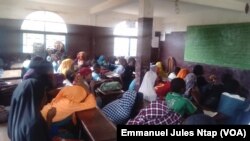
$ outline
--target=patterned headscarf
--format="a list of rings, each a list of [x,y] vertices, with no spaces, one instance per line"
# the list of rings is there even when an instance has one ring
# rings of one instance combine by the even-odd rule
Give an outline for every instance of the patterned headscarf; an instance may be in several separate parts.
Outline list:
[[[129,90],[125,92],[121,98],[114,101],[105,106],[102,110],[105,115],[112,121],[116,124],[122,124],[126,123],[126,122],[129,118],[131,114],[132,109],[135,102],[137,93],[136,91],[131,91]]]
[[[188,96],[189,94],[190,89],[191,89],[196,85],[197,79],[196,75],[193,73],[189,73],[184,79],[186,84],[186,88],[185,95]]]
[[[167,106],[164,100],[158,100],[152,102],[145,108],[141,109],[139,113],[134,119],[130,119],[127,123],[127,125],[173,125],[180,124],[182,118],[180,117],[183,117],[179,114],[170,110]]]

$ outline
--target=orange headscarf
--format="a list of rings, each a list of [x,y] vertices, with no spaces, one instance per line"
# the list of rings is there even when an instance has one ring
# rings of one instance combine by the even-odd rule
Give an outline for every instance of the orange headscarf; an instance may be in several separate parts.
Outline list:
[[[189,70],[185,68],[182,68],[177,75],[177,78],[181,78],[184,79],[189,72]]]
[[[52,101],[46,105],[45,105],[41,111],[42,114],[45,120],[47,118],[47,114],[49,110],[53,107],[57,108],[56,109],[56,114],[53,119],[52,122],[55,122],[60,121],[66,118],[72,114],[78,111],[80,111],[93,108],[96,107],[96,101],[94,95],[90,94],[88,94],[85,90],[85,89],[80,86],[66,86],[68,87],[64,87]]]

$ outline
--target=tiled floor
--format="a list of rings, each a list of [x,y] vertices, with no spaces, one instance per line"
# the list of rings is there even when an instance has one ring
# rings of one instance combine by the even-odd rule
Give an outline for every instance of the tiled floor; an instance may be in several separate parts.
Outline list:
[[[0,124],[0,141],[10,141],[9,137],[8,139],[7,130],[7,123],[5,124]]]

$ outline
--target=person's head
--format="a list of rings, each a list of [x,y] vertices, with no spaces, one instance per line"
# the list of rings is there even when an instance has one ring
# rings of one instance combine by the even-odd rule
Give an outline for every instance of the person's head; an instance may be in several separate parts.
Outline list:
[[[84,51],[80,51],[77,55],[77,59],[80,60],[85,60],[86,59],[86,55]]]
[[[71,69],[67,71],[66,74],[66,79],[68,79],[72,84],[75,78],[75,74],[76,75],[74,70],[71,70]]]
[[[101,70],[101,66],[97,63],[93,65],[93,69],[95,73],[99,74]]]
[[[31,61],[29,67],[30,68],[25,74],[23,79],[27,79],[32,78],[39,79],[37,80],[43,81],[43,82],[48,89],[54,88],[55,87],[55,83],[53,71],[53,67],[51,63],[49,62],[48,62],[41,57],[33,57]]]
[[[196,85],[197,79],[195,74],[193,73],[189,73],[184,79],[184,80],[186,84],[186,91],[192,88]]]
[[[203,66],[199,65],[195,65],[193,69],[193,73],[197,76],[203,75],[204,73],[204,71]]]
[[[134,57],[129,57],[128,60],[128,65],[130,66],[134,66],[135,68],[136,62],[136,61]]]
[[[60,41],[56,41],[54,44],[54,49],[57,51],[64,52],[64,44]]]
[[[225,73],[223,74],[222,74],[221,78],[221,82],[224,84],[233,79],[234,79],[232,74],[230,73]]]
[[[224,84],[225,91],[232,94],[237,94],[238,93],[240,89],[240,85],[238,81],[234,79],[232,79],[228,81]]]
[[[66,72],[69,70],[73,70],[73,65],[74,61],[71,59],[66,59],[62,61],[59,67],[61,69],[61,73],[64,74],[65,78],[66,76]]]
[[[181,68],[179,67],[175,67],[174,72],[176,75],[178,74]]]
[[[157,72],[162,71],[163,71],[163,67],[162,62],[158,61],[159,62],[155,62],[157,63],[155,64],[157,68]]]
[[[120,57],[119,60],[119,64],[123,66],[124,67],[128,66],[127,65],[127,62],[125,58],[124,57]]]
[[[171,91],[176,93],[183,94],[185,91],[186,85],[184,80],[180,78],[174,78],[171,82]]]
[[[83,78],[85,80],[88,82],[90,82],[92,79],[92,72],[90,68],[86,67],[82,67],[78,72]]]
[[[157,68],[156,65],[150,65],[150,71],[152,71],[156,73],[157,72]]]
[[[209,81],[211,84],[215,84],[217,81],[217,77],[213,74],[209,76]]]

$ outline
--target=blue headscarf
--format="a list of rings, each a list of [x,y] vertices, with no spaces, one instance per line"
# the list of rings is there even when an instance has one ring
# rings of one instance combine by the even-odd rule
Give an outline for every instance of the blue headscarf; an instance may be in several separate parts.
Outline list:
[[[104,66],[105,60],[105,59],[103,55],[102,55],[98,58],[97,63],[102,66],[103,64]]]

